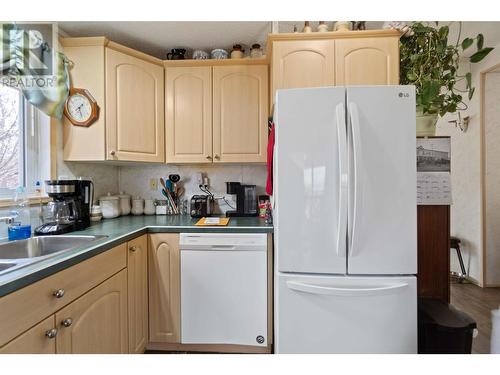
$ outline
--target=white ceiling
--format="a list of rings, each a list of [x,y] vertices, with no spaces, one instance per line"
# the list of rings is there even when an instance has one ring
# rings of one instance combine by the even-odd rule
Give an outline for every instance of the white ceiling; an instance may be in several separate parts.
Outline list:
[[[272,26],[271,22],[262,21],[248,22],[210,22],[150,21],[140,22],[122,21],[114,22],[59,22],[60,29],[69,36],[105,36],[114,41],[160,58],[165,58],[167,52],[173,47],[182,47],[192,50],[201,48],[209,51],[214,48],[223,48],[230,49],[233,44],[238,43],[247,47],[254,43],[265,45],[267,35],[271,30]],[[500,43],[500,22],[463,22],[462,36],[474,36],[478,33],[483,33],[485,37],[485,45],[494,46]],[[291,32],[295,24],[300,31],[303,25],[303,21],[279,21],[279,32]],[[455,40],[458,30],[457,23],[451,24],[450,41]],[[384,22],[367,22],[367,28],[372,29],[381,28]],[[313,29],[318,23],[312,22]],[[326,22],[331,27],[333,22]]]

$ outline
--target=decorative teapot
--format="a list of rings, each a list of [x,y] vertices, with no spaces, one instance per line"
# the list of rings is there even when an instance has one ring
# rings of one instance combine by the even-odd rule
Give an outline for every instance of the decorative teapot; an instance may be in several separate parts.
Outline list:
[[[167,53],[167,59],[170,60],[184,60],[185,58],[186,49],[178,48],[176,49],[171,49],[171,52]]]

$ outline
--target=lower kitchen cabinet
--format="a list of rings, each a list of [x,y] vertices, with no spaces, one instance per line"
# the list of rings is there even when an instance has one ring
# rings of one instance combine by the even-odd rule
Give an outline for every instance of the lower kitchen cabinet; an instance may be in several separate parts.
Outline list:
[[[111,354],[128,352],[127,321],[127,271],[123,270],[118,273],[56,313],[56,324],[58,331],[56,342],[56,353],[61,354],[71,354],[76,353],[81,354],[100,353]]]
[[[146,234],[128,242],[128,260],[127,264],[128,268],[128,331],[129,353],[144,353],[148,339],[148,266],[147,262],[148,242],[148,238]]]
[[[149,252],[148,256],[149,270],[149,341],[160,343],[180,343],[180,263],[179,240],[179,233],[158,233],[149,235]]]
[[[55,318],[53,314],[51,316],[39,323],[13,340],[0,349],[0,354],[56,354],[56,338],[58,331],[55,327]]]

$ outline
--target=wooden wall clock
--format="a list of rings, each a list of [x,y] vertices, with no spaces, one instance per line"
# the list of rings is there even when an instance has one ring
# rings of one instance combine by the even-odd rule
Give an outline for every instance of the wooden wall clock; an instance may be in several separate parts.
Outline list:
[[[71,88],[67,99],[65,103],[64,112],[65,115],[73,125],[88,127],[98,119],[99,115],[99,106],[88,90],[80,88]]]

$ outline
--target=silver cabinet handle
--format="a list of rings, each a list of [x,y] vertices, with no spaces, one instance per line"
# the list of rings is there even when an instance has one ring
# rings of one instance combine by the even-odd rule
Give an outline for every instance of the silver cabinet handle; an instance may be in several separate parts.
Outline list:
[[[50,339],[52,339],[56,337],[57,335],[57,331],[58,333],[57,329],[53,328],[54,329],[51,329],[47,331],[46,331],[45,335]]]
[[[128,249],[132,252],[134,252],[138,250],[139,248],[135,246],[132,246]]]
[[[69,327],[71,326],[73,322],[71,318],[67,318],[63,320],[62,319],[61,325],[65,327]]]
[[[216,160],[219,160],[220,158],[220,156],[216,154],[215,157]]]
[[[212,158],[209,154],[208,156],[207,154],[206,159],[211,160]]]
[[[113,150],[111,150],[110,153],[111,156],[113,156],[117,153]]]
[[[63,289],[59,289],[53,292],[53,296],[55,296],[57,298],[62,298],[64,296],[65,292],[65,290]]]

